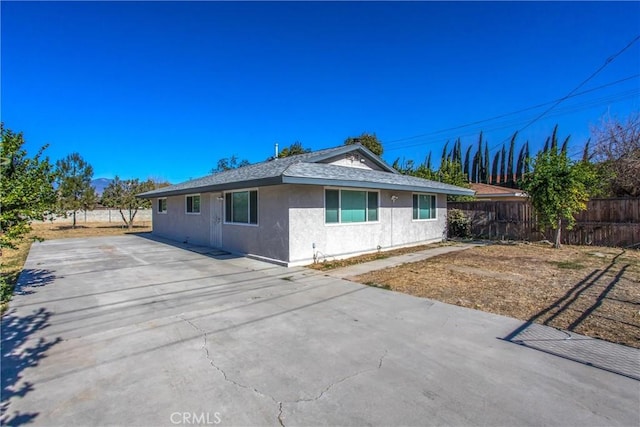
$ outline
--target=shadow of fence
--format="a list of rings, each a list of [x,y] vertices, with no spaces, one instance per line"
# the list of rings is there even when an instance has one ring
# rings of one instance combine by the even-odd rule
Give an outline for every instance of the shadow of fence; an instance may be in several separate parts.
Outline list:
[[[599,308],[627,271],[630,265],[616,266],[616,261],[625,252],[623,251],[612,259],[611,263],[603,270],[594,270],[573,286],[566,293],[551,304],[532,316],[523,324],[502,339],[523,346],[541,351],[638,380],[640,380],[640,350],[638,349],[580,335],[573,332]],[[596,296],[595,301],[586,308],[576,309],[578,300],[588,292],[593,292],[596,286],[600,287],[599,281],[604,280],[608,282]],[[551,325],[559,316],[575,316],[565,330],[555,328]]]

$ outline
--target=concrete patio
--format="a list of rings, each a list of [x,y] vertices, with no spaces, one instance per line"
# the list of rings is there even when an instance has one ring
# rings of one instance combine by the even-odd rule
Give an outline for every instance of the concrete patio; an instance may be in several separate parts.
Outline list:
[[[629,359],[631,375],[595,367],[515,343],[529,338],[521,321],[353,283],[303,268],[286,268],[205,249],[131,236],[49,241],[33,244],[16,296],[2,322],[2,422],[8,425],[185,425],[189,424],[248,425],[564,425],[639,425],[640,382],[632,377],[638,366],[638,350],[606,343]],[[548,341],[560,340],[549,327],[534,332]]]

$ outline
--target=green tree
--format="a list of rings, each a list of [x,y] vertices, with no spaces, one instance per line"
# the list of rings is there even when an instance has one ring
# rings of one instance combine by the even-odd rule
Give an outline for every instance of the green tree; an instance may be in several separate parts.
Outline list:
[[[219,159],[215,168],[211,169],[210,173],[214,174],[217,173],[242,167],[250,165],[249,161],[245,159],[239,160],[236,155],[232,155],[231,157],[227,158],[223,158]]]
[[[80,210],[89,210],[94,208],[97,202],[97,196],[95,190],[91,185],[91,181],[93,174],[93,168],[77,153],[72,153],[63,159],[56,161],[56,177],[58,197],[58,209],[65,217],[70,211],[73,218],[73,223],[72,227],[76,228],[76,213]]]
[[[464,173],[462,165],[456,161],[446,160],[440,165],[440,169],[435,173],[435,177],[441,182],[465,188],[470,188],[469,180],[466,174]],[[473,200],[474,196],[448,196],[448,201],[462,201]],[[430,180],[434,178],[426,178]]]
[[[124,222],[130,230],[132,229],[135,216],[139,209],[151,208],[151,200],[138,198],[138,194],[155,189],[156,187],[153,181],[149,180],[142,182],[138,179],[121,180],[117,175],[103,192],[102,199],[102,204],[111,208],[118,209]]]
[[[278,154],[278,158],[282,158],[300,154],[303,154],[311,152],[311,149],[303,147],[302,142],[296,141],[288,147],[283,148]]]
[[[370,134],[365,132],[357,137],[349,137],[344,141],[344,145],[361,144],[375,154],[381,156],[383,152],[383,148],[382,144],[377,137],[375,133]]]
[[[54,177],[53,169],[47,157],[43,157],[43,153],[47,146],[42,147],[34,157],[28,157],[27,152],[23,147],[24,143],[23,133],[15,133],[0,124],[1,144],[0,217],[0,252],[2,247],[15,247],[15,242],[31,230],[30,223],[35,220],[44,220],[46,215],[54,210],[56,198],[56,194],[53,187]]]
[[[589,188],[597,179],[594,169],[589,164],[582,162],[577,163],[570,160],[565,152],[553,149],[540,152],[533,161],[532,171],[523,176],[522,188],[528,193],[541,225],[548,226],[555,230],[554,247],[558,249],[561,245],[561,229],[564,221],[570,230],[575,223],[574,215],[586,208],[586,204],[590,197]]]

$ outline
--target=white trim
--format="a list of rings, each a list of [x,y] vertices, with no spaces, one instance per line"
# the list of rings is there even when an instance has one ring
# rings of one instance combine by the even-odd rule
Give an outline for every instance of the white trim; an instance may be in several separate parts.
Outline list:
[[[202,198],[200,193],[195,193],[193,194],[188,194],[184,196],[184,203],[185,214],[188,215],[200,215],[200,214],[202,210]],[[200,209],[196,212],[188,212],[187,209],[187,198],[192,197],[192,198],[197,196],[199,198],[198,209]],[[193,200],[192,202],[192,210],[193,208]]]
[[[156,203],[156,208],[155,212],[158,214],[161,214],[166,215],[168,211],[168,206],[167,197],[161,197],[157,199],[157,201],[158,203],[162,200],[166,201],[165,202],[165,209],[164,211],[160,210],[159,204],[157,204]]]
[[[438,203],[438,199],[437,194],[430,193],[426,193],[412,192],[412,222],[421,222],[438,221],[438,211],[437,207]],[[418,218],[413,218],[413,211],[415,208],[413,205],[413,195],[418,195],[418,196],[422,195],[431,196],[435,197],[435,201],[434,206],[431,206],[435,216],[432,218],[422,218],[424,219],[419,218],[419,213],[420,209],[419,202],[419,196],[418,198]]]
[[[324,226],[344,226],[368,224],[380,224],[380,212],[381,208],[380,204],[381,200],[381,191],[377,189],[335,187],[331,186],[325,186],[323,189]],[[342,191],[361,192],[365,192],[366,205],[365,208],[365,221],[353,222],[342,222]],[[338,222],[327,222],[326,217],[326,190],[334,190],[338,191]],[[377,219],[374,221],[368,221],[368,193],[377,193],[377,207],[376,205]]]
[[[260,192],[258,187],[252,187],[254,188],[249,188],[229,190],[223,192],[223,224],[225,225],[242,226],[259,227],[260,208],[260,204],[259,200],[260,196]],[[248,222],[247,223],[239,222],[227,221],[226,214],[227,210],[226,209],[226,195],[236,193],[245,192],[249,193],[248,196],[249,197],[247,209],[248,209],[248,221],[250,221],[251,215],[250,192],[256,191],[256,224]],[[233,216],[233,212],[232,210],[231,216]]]

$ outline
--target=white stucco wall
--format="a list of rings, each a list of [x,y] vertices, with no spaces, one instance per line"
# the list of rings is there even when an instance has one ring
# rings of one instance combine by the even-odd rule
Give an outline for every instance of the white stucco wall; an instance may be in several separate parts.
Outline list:
[[[446,196],[438,194],[436,219],[416,221],[412,219],[412,192],[379,191],[379,221],[370,223],[344,224],[325,224],[324,197],[324,188],[320,187],[299,185],[293,186],[288,191],[291,208],[289,212],[290,236],[290,250],[289,263],[294,264],[303,264],[313,261],[314,253],[320,258],[343,257],[377,250],[379,245],[382,250],[443,240],[446,220]],[[391,197],[397,195],[397,200],[393,203]]]
[[[223,224],[222,240],[224,249],[238,253],[254,255],[284,262],[288,261],[289,232],[287,207],[288,203],[288,195],[283,186],[258,187],[258,225],[232,224]]]
[[[183,195],[167,197],[167,213],[158,213],[157,208],[158,204],[157,199],[152,199],[153,203],[152,207],[153,211],[153,234],[181,242],[186,242],[198,245],[210,245],[210,200],[213,195],[209,193],[201,193],[201,209],[200,214],[186,214],[186,196]]]
[[[288,247],[289,241],[287,204],[288,206],[288,196],[285,190],[276,186],[258,188],[258,225],[222,223],[222,249],[236,253],[254,255],[284,262],[288,261]],[[217,197],[223,197],[223,193],[201,193],[201,211],[199,215],[185,213],[185,196],[175,196],[167,198],[167,214],[157,213],[157,199],[153,199],[153,233],[172,240],[206,246],[212,246],[211,226],[215,226],[216,213],[224,218],[224,211]],[[214,209],[221,209],[217,212],[211,212],[212,201]]]
[[[412,192],[379,191],[379,222],[344,224],[325,224],[324,187],[305,185],[281,185],[258,188],[258,225],[222,223],[222,249],[237,253],[257,256],[293,265],[311,264],[316,254],[320,258],[346,257],[363,253],[376,251],[379,246],[382,250],[442,240],[446,221],[446,195],[437,195],[437,219],[416,221],[412,219]],[[167,214],[157,213],[157,198],[153,202],[153,232],[158,235],[182,242],[211,246],[211,230],[212,222],[211,202],[215,206],[222,193],[202,193],[201,198],[201,214],[185,214],[185,196],[167,197]],[[398,196],[393,203],[392,196]]]

